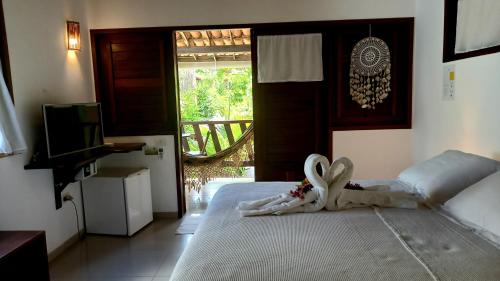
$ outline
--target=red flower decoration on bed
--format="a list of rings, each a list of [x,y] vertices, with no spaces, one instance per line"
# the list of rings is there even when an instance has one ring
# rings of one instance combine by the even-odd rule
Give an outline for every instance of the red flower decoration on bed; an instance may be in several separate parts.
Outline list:
[[[299,186],[298,184],[296,189],[289,190],[292,197],[294,197],[299,198],[303,200],[305,197],[304,195],[308,192],[312,190],[313,186],[308,180],[307,178],[303,180]]]
[[[364,189],[360,184],[351,182],[350,180],[344,188],[346,189],[355,190],[364,190]]]

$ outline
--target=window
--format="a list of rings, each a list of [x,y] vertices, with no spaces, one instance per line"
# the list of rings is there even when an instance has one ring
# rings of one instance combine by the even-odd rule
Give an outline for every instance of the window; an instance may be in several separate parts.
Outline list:
[[[471,57],[500,52],[500,17],[497,16],[500,12],[500,1],[496,0],[445,0],[445,7],[444,37],[443,54],[443,61],[447,62]]]
[[[0,74],[0,157],[21,152],[26,150],[26,144],[22,134],[20,128],[15,111],[12,96],[9,64],[7,43],[2,5],[0,5],[0,57],[2,68]]]

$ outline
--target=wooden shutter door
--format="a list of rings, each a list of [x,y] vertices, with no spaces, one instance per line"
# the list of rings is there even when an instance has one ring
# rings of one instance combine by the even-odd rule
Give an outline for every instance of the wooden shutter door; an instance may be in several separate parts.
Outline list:
[[[115,34],[93,34],[94,45],[94,66],[96,73],[96,86],[97,100],[103,104],[103,115],[105,135],[110,136],[171,134],[177,130],[174,65],[173,47],[171,34],[163,32],[146,32],[123,32]]]

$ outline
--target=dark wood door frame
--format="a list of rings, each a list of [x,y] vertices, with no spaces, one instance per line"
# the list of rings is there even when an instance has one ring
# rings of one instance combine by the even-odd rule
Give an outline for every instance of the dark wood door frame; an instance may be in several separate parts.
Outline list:
[[[157,27],[124,28],[104,29],[96,29],[90,30],[92,45],[92,49],[94,73],[96,88],[99,82],[98,77],[96,77],[97,69],[95,57],[96,53],[94,42],[96,37],[100,34],[112,34],[134,32],[158,32],[169,33],[174,37],[174,32],[181,30],[198,30],[221,29],[250,28],[253,39],[253,29],[268,30],[270,33],[278,31],[282,33],[301,33],[301,30],[309,30],[312,28],[324,29],[326,28],[333,29],[355,24],[367,24],[402,23],[411,20],[413,23],[413,18],[383,18],[381,19],[339,20],[321,21],[289,22],[267,23],[235,24],[211,25],[195,25],[179,26]],[[175,153],[177,192],[178,216],[182,217],[186,210],[185,201],[183,179],[183,166],[181,156],[181,139],[179,127],[177,126],[177,130],[169,133],[175,138]],[[176,93],[175,94],[177,106],[176,121],[178,126],[180,119],[179,110],[179,92],[177,66],[176,60],[173,66],[174,72]],[[344,129],[392,129],[411,128],[411,122],[407,125],[403,126],[392,126],[388,125],[380,126],[366,126]],[[332,153],[332,137],[333,129],[328,129],[328,156],[331,157]],[[254,51],[252,47],[252,67],[256,66]],[[176,58],[176,44],[173,45],[174,58]],[[409,94],[410,99],[408,103],[411,104],[411,91]],[[254,119],[258,112],[254,112]],[[253,83],[256,83],[256,79],[253,79]],[[253,41],[252,46],[256,46]]]

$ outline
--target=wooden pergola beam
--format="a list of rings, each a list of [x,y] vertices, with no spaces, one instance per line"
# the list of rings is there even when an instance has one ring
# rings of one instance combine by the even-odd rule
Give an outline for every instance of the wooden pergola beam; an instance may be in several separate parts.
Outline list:
[[[207,30],[203,30],[203,32],[202,32],[205,36],[207,40],[208,38],[209,44],[209,46],[212,46],[212,44],[210,36],[208,34]]]
[[[229,32],[231,43],[233,45],[235,45],[234,39],[232,35],[232,31],[230,29]]]
[[[223,46],[218,46],[190,47],[178,48],[177,51],[180,54],[191,54],[193,53],[200,54],[225,53],[242,52],[248,52],[252,51],[250,45],[225,45]]]
[[[187,37],[184,32],[180,32],[180,34],[184,41],[186,45],[186,47],[189,47],[190,46],[189,39],[188,41]]]
[[[222,57],[217,57],[217,63],[224,62],[250,62],[250,56],[239,56],[235,59],[231,56],[220,56]],[[204,58],[200,58],[198,57],[196,61],[191,57],[178,57],[178,62],[182,62],[201,63],[207,62],[213,63],[214,61],[212,56],[209,56]]]

